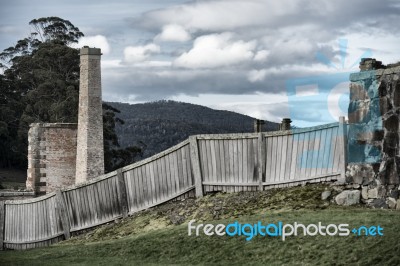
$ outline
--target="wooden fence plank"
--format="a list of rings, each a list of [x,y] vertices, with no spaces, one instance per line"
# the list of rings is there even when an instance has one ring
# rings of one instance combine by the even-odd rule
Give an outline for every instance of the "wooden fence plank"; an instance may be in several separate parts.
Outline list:
[[[293,152],[293,135],[288,135],[287,138],[287,145],[286,160],[285,171],[284,180],[290,180],[290,172],[292,160],[293,155],[292,150]]]
[[[213,163],[211,153],[212,155],[211,149],[211,145],[210,145],[212,140],[204,140],[203,142],[202,140],[204,147],[204,155],[202,159],[201,157],[201,163],[205,165],[205,172],[202,172],[203,177],[203,181],[207,180],[214,181],[215,181],[216,176],[214,176],[213,171]]]
[[[285,180],[286,164],[288,153],[288,136],[283,136],[279,137],[282,138],[282,142],[279,157],[280,157],[280,161],[279,180],[283,181]]]
[[[320,148],[320,152],[318,156],[318,168],[317,175],[321,175],[326,171],[325,162],[325,154],[326,146],[327,130],[321,130],[321,135]]]
[[[234,151],[233,142],[232,140],[228,140],[228,147],[229,165],[229,181],[227,179],[227,182],[231,182],[235,182],[234,177]],[[232,192],[232,188],[228,188],[228,191]]]
[[[238,142],[237,138],[236,140],[232,140],[233,144],[234,165],[234,169],[233,173],[234,181],[235,182],[239,183],[240,182],[239,177],[239,163],[240,165],[239,159]],[[236,188],[234,188],[234,192],[237,192]]]
[[[341,143],[342,148],[341,152],[341,156],[342,160],[341,161],[340,178],[341,180],[340,181],[344,182],[346,179],[347,158],[347,127],[345,117],[341,116],[340,118],[339,116],[339,135]]]
[[[153,177],[153,180],[155,188],[155,194],[156,200],[157,202],[161,200],[161,196],[160,187],[159,177],[157,169],[157,166],[158,160],[156,160],[151,163],[151,169]]]
[[[135,196],[136,196],[135,187],[133,182],[134,182],[132,174],[133,170],[129,170],[125,172],[126,178],[125,183],[126,181],[126,187],[128,198],[128,208],[129,212],[133,210],[137,204],[137,202]]]
[[[329,145],[328,146],[328,152],[327,150],[328,160],[327,159],[328,164],[327,171],[328,173],[332,171],[333,167],[333,156],[335,143],[334,143],[333,139],[335,136],[332,128],[331,128],[329,129],[328,130],[328,138],[330,141]]]
[[[181,152],[182,164],[182,184],[184,189],[186,189],[188,187],[190,182],[189,181],[188,173],[187,160],[186,147],[182,148],[180,152]]]
[[[164,198],[168,198],[169,192],[169,185],[168,178],[166,170],[166,159],[167,158],[163,157],[159,159],[160,161],[160,166],[161,172],[163,179],[162,178],[163,186],[162,188],[163,192]]]
[[[171,154],[169,154],[165,156],[166,160],[166,168],[168,179],[170,191],[169,191],[168,195],[174,194],[176,193],[175,184],[174,180],[172,179],[174,178],[173,175],[174,168],[172,159]]]
[[[237,179],[239,183],[243,183],[244,182],[243,177],[243,140],[241,139],[237,139],[239,140],[236,140],[238,146],[237,151],[238,149],[237,157],[238,155],[238,175],[237,173],[238,178],[239,179]]]
[[[292,137],[292,153],[291,157],[292,157],[291,161],[290,172],[290,176],[289,180],[295,179],[296,177],[296,171],[298,159],[299,138],[299,134],[293,134]]]
[[[184,178],[183,167],[184,169],[183,164],[184,164],[182,156],[182,152],[183,148],[180,149],[175,152],[177,160],[177,168],[178,172],[177,179],[179,190],[180,191],[184,190],[185,189],[184,182],[185,176]]]
[[[150,187],[149,190],[151,197],[151,204],[157,202],[157,196],[158,196],[156,192],[155,185],[154,173],[152,167],[152,166],[154,163],[155,162],[150,162],[146,165],[147,179],[148,177]]]
[[[135,181],[135,186],[137,190],[136,196],[137,200],[137,206],[134,207],[138,208],[142,207],[144,201],[143,200],[143,186],[141,180],[141,176],[139,172],[140,171],[140,167],[133,169],[133,177]]]
[[[199,151],[197,139],[195,136],[191,136],[190,139],[191,163],[192,162],[193,171],[195,182],[196,197],[201,197],[205,194],[203,192],[202,175],[200,165],[201,163],[199,157]]]
[[[128,204],[127,194],[125,181],[122,170],[118,168],[117,172],[117,176],[119,195],[119,201],[121,204],[121,208],[123,217],[127,217],[129,211]]]
[[[308,132],[301,134],[299,140],[300,138],[300,143],[302,143],[300,151],[300,157],[301,159],[299,167],[299,174],[298,178],[305,178],[305,174],[307,158],[308,142],[308,136],[309,136]]]
[[[307,157],[305,171],[305,178],[310,177],[312,172],[312,159],[314,151],[313,149],[315,140],[315,131],[308,133],[308,140]]]
[[[216,169],[217,168],[216,165],[217,164],[216,157],[215,147],[214,144],[215,140],[210,140],[207,142],[209,149],[207,150],[211,153],[209,153],[209,157],[207,158],[210,164],[210,170],[211,168],[210,174],[210,178],[211,176],[212,180],[217,182],[219,177],[218,177]]]
[[[265,148],[264,142],[264,138],[262,133],[260,132],[258,135],[258,176],[258,180],[259,188],[258,186],[259,191],[262,191],[263,189],[263,184],[262,186],[263,180],[263,176],[265,176],[264,159],[265,153],[264,146]]]
[[[230,180],[230,162],[229,145],[229,141],[227,140],[222,140],[223,144],[223,148],[224,152],[223,153],[225,166],[225,170],[224,173],[225,173],[224,177],[223,182],[229,182]]]
[[[163,200],[167,198],[168,198],[168,191],[167,178],[165,170],[165,161],[164,157],[163,157],[158,160],[159,167],[159,171],[161,178],[161,187],[163,198]]]
[[[67,215],[67,211],[63,196],[62,197],[62,192],[59,190],[57,190],[56,193],[56,198],[57,212],[62,225],[63,230],[65,239],[69,239],[70,237],[70,222]]]
[[[220,150],[220,144],[221,140],[215,140],[215,143],[214,141],[216,155],[215,156],[218,163],[216,164],[217,168],[217,180],[220,182],[222,182],[223,179],[222,174],[222,168],[223,164],[222,163],[222,159],[220,155],[220,154],[224,152]],[[218,186],[217,185],[217,190],[219,190],[222,188]]]
[[[244,139],[243,142],[243,149],[242,151],[243,157],[242,161],[243,165],[242,171],[243,179],[244,182],[250,182],[248,172],[248,144],[247,139]]]
[[[315,131],[314,141],[313,152],[312,160],[311,165],[312,165],[311,176],[316,176],[318,172],[318,167],[319,169],[318,162],[320,153],[321,145],[321,130],[317,130],[319,131]]]
[[[2,250],[4,249],[4,245],[5,229],[5,209],[6,211],[5,205],[5,201],[0,201],[0,250]]]
[[[187,145],[186,149],[185,150],[187,167],[188,183],[188,187],[194,186],[194,177],[192,167],[190,151],[190,145]],[[196,193],[192,192],[193,196],[195,196],[195,194]]]
[[[279,137],[275,136],[273,137],[272,138],[272,150],[271,173],[271,179],[272,181],[276,181],[277,173],[277,160],[278,138]]]
[[[140,179],[141,177],[143,192],[143,202],[145,206],[147,206],[151,204],[151,202],[149,198],[149,188],[148,181],[149,181],[147,177],[146,170],[146,165],[141,165],[143,166],[139,167]],[[168,154],[167,156],[169,156]]]
[[[272,153],[272,137],[265,136],[265,155],[266,173],[265,180],[266,182],[271,180],[271,171]]]
[[[181,190],[180,186],[179,185],[179,179],[180,177],[179,172],[180,164],[178,162],[177,152],[176,151],[173,153],[171,153],[172,158],[172,162],[174,166],[174,171],[173,171],[175,187],[176,188],[175,193],[179,193]]]
[[[343,152],[342,143],[342,137],[339,131],[339,130],[338,126],[335,130],[334,137],[335,135],[334,142],[335,140],[334,158],[333,168],[332,171],[337,171],[341,169],[340,164],[340,158]]]
[[[254,170],[254,153],[253,149],[252,140],[247,140],[246,138],[247,146],[247,181],[250,182],[254,182],[254,174],[253,176]]]

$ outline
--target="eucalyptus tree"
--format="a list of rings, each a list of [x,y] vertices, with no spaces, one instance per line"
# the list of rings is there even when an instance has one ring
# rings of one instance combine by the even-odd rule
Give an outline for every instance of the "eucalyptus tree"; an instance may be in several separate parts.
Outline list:
[[[56,17],[45,17],[30,21],[31,31],[30,35],[0,53],[0,66],[5,71],[0,76],[0,166],[17,167],[26,167],[27,144],[27,134],[30,123],[43,122],[53,123],[58,122],[77,122],[79,91],[79,50],[69,47],[85,35],[69,21]],[[106,170],[111,170],[125,162],[126,151],[119,149],[118,139],[115,132],[115,123],[122,122],[116,118],[115,113],[119,110],[103,105],[104,135]],[[139,150],[132,148],[130,154],[133,158],[138,154]]]

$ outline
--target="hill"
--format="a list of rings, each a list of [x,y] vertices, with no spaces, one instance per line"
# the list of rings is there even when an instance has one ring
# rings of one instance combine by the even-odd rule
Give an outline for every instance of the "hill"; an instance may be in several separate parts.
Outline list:
[[[387,210],[373,210],[360,206],[341,207],[321,199],[321,192],[333,188],[326,185],[317,184],[284,189],[277,189],[251,193],[220,193],[208,195],[202,198],[170,202],[135,214],[130,217],[98,227],[83,234],[49,247],[23,251],[0,251],[0,265],[216,265],[399,265],[400,261],[398,240],[400,236],[398,228],[399,212]],[[247,242],[245,235],[237,236],[206,236],[203,232],[198,236],[188,234],[188,221],[196,219],[195,223],[226,224],[236,222],[254,224],[261,220],[262,224],[283,222],[284,224],[297,222],[303,224],[347,224],[351,227],[379,225],[384,229],[384,236],[371,236],[351,234],[347,236],[309,235],[288,236],[284,241],[279,237],[257,235]]]
[[[116,130],[120,143],[121,147],[138,146],[144,148],[143,158],[148,157],[164,150],[186,139],[191,135],[200,134],[243,133],[248,132],[253,132],[253,128],[254,118],[233,112],[228,111],[216,110],[203,106],[186,103],[171,101],[159,101],[150,103],[136,104],[132,104],[112,102],[106,103],[121,111],[117,116],[125,121],[125,125],[117,125]],[[267,121],[263,129],[265,131],[277,130],[279,124]]]

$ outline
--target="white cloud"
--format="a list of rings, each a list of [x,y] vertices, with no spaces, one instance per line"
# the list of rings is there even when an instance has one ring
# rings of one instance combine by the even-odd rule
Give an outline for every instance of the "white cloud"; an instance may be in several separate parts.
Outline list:
[[[190,40],[191,38],[190,34],[181,26],[177,24],[171,24],[163,26],[162,32],[158,35],[155,38],[156,41],[169,41],[174,42],[172,41],[180,42],[184,42]]]
[[[15,26],[7,25],[0,25],[0,33],[8,34],[17,33],[21,32],[21,29]]]
[[[105,55],[109,54],[111,50],[111,48],[106,37],[102,35],[97,35],[95,36],[86,36],[79,39],[78,43],[75,43],[71,45],[74,48],[80,48],[84,46],[94,47],[96,48],[100,48],[102,53]]]
[[[101,63],[103,69],[108,69],[113,68],[122,67],[121,62],[121,60],[117,60],[119,59],[115,60],[102,60]]]
[[[174,66],[189,68],[217,68],[217,67],[233,65],[247,61],[254,57],[255,41],[246,42],[242,40],[237,40],[239,41],[232,40],[234,34],[230,33],[223,33],[219,34],[214,34],[201,36],[196,39],[191,50],[182,54],[174,62]]]
[[[254,83],[255,82],[259,82],[264,80],[267,74],[267,70],[266,69],[263,69],[259,70],[251,70],[248,74],[247,76],[249,81]]]
[[[158,68],[169,67],[173,64],[169,61],[164,61],[152,60],[148,60],[150,61],[145,61],[136,63],[133,65],[134,67],[149,68]]]
[[[226,31],[241,27],[259,25],[267,25],[274,24],[275,16],[281,16],[293,13],[299,8],[299,4],[290,0],[283,0],[279,1],[271,0],[250,0],[246,1],[238,0],[221,0],[217,1],[197,1],[193,3],[178,5],[163,9],[152,11],[145,14],[142,19],[142,25],[153,28],[172,23],[181,25],[194,31]]]
[[[269,54],[269,51],[265,50],[262,50],[258,51],[254,57],[255,62],[256,61],[260,61],[261,62],[266,61],[267,58]]]
[[[129,46],[124,49],[124,61],[128,63],[136,63],[145,61],[148,58],[152,55],[160,52],[160,46],[157,45],[153,43],[152,43],[142,46]]]

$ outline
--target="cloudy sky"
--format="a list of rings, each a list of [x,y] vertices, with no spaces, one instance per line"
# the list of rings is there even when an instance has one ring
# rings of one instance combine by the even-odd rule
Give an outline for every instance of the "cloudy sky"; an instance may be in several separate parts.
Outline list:
[[[291,117],[295,125],[302,126],[331,122],[347,109],[347,73],[358,71],[358,63],[361,57],[374,57],[386,64],[400,61],[400,2],[395,0],[279,0],[201,0],[195,1],[173,0],[98,0],[94,1],[72,0],[64,1],[42,0],[0,0],[0,50],[7,48],[30,33],[29,21],[38,17],[56,16],[69,20],[85,34],[77,46],[89,45],[101,48],[103,53],[102,62],[103,100],[133,103],[169,99],[199,104],[218,109],[230,110],[260,118],[278,122],[284,117]]]

